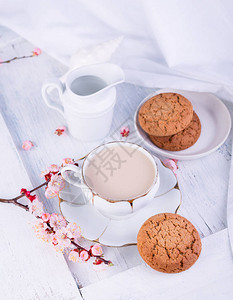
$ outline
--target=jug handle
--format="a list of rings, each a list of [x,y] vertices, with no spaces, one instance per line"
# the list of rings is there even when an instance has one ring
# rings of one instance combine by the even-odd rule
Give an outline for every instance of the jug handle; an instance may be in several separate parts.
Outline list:
[[[64,116],[64,109],[62,105],[63,104],[59,104],[51,100],[48,93],[48,88],[55,88],[57,89],[61,100],[64,90],[64,86],[62,82],[58,79],[56,78],[52,79],[51,78],[50,82],[43,84],[42,89],[42,96],[47,106],[51,108],[56,110]]]

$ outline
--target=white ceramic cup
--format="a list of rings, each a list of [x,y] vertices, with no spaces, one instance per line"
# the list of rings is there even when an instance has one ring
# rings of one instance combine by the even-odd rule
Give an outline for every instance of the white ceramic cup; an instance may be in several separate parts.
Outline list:
[[[83,162],[82,167],[78,167],[74,165],[67,165],[61,169],[61,174],[64,179],[72,185],[80,187],[83,191],[87,199],[87,202],[89,202],[93,205],[105,216],[117,219],[119,218],[128,217],[143,207],[151,200],[152,200],[157,191],[159,187],[159,177],[158,168],[156,163],[152,155],[146,150],[140,146],[136,144],[127,142],[112,142],[101,145],[90,152],[85,158]],[[85,177],[85,171],[88,164],[96,154],[106,147],[114,147],[119,145],[126,146],[132,148],[132,150],[141,151],[151,162],[154,168],[155,172],[153,182],[149,189],[144,191],[144,193],[133,198],[134,199],[120,200],[116,200],[108,199],[104,197],[99,194],[91,187],[87,183]]]
[[[76,138],[83,141],[96,141],[105,138],[109,132],[111,125],[115,103],[116,103],[116,91],[115,86],[124,81],[124,74],[122,70],[119,66],[109,63],[105,63],[101,64],[89,65],[69,71],[66,75],[65,82],[60,81],[59,79],[55,78],[46,83],[42,87],[42,95],[45,102],[49,107],[56,110],[63,115],[67,122],[70,133]],[[88,80],[88,77],[91,86],[93,78],[104,81],[105,85],[97,91],[88,93],[90,94],[81,94],[75,93],[72,83],[76,80],[80,79],[79,83],[80,85],[84,77]],[[60,103],[58,102],[51,101],[49,91],[52,87],[58,90],[60,98]],[[89,86],[87,81],[85,85]]]

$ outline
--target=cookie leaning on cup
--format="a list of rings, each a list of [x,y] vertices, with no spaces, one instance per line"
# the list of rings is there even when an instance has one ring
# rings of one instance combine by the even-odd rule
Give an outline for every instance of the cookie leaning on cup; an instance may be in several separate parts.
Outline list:
[[[169,136],[177,133],[185,129],[190,123],[193,117],[193,108],[191,102],[183,96],[179,94],[173,93],[162,93],[152,97],[144,103],[141,107],[139,111],[138,119],[141,127],[146,132],[150,135],[159,136]]]
[[[193,118],[188,127],[187,127],[182,131],[174,135],[162,137],[158,137],[150,135],[149,136],[150,140],[157,146],[162,149],[172,151],[178,151],[186,149],[190,147],[195,144],[199,137],[201,132],[201,123],[199,119],[199,118],[195,112],[193,112]]]
[[[143,259],[149,266],[158,271],[166,273],[178,273],[189,269],[197,260],[201,252],[201,239],[195,227],[185,218],[179,215],[171,213],[162,213],[151,217],[143,224],[139,231],[137,238],[137,246],[140,254]]]

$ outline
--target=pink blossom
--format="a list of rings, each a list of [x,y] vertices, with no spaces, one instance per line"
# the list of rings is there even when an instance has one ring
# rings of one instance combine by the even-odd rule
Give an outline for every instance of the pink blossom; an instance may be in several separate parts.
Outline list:
[[[29,150],[34,146],[32,142],[28,140],[27,140],[23,142],[22,147],[24,150]]]
[[[97,272],[101,272],[107,269],[108,266],[102,262],[101,264],[93,264],[93,270]]]
[[[58,135],[59,136],[64,135],[66,131],[66,127],[64,126],[60,126],[58,127],[57,127],[54,133]]]
[[[177,163],[177,159],[176,161],[171,159],[165,159],[163,162],[163,164],[174,172],[174,174],[176,174],[176,170],[178,169]]]
[[[48,228],[47,224],[44,223],[42,219],[36,219],[34,226],[33,226],[35,231],[40,231],[41,229],[45,229],[44,230]]]
[[[43,205],[43,203],[39,201],[37,197],[33,201],[28,203],[29,211],[31,213],[35,216],[37,217],[41,217],[44,212]]]
[[[54,246],[58,244],[58,242],[56,234],[53,234],[52,237],[52,243]]]
[[[90,257],[87,251],[86,250],[82,250],[80,253],[80,259],[83,261],[87,261],[89,258]]]
[[[130,132],[129,128],[125,126],[124,125],[121,129],[121,133],[122,137],[128,137],[128,136]]]
[[[32,53],[33,53],[33,56],[37,56],[41,54],[42,52],[43,51],[39,48],[35,48]]]
[[[79,253],[77,251],[71,250],[73,251],[70,251],[68,259],[73,262],[74,262],[74,263],[79,261],[80,257],[79,259]]]
[[[44,223],[41,219],[37,219],[36,224],[35,222],[34,228],[37,238],[39,238],[46,242],[51,242],[52,237],[46,229],[48,228],[46,223]]]
[[[55,234],[56,239],[57,241],[57,245],[61,247],[62,249],[63,247],[63,250],[71,245],[71,242],[69,238],[68,237],[68,232],[66,228],[67,227],[62,227],[62,228],[57,230]]]
[[[67,223],[63,216],[61,215],[59,215],[55,213],[54,213],[52,214],[51,214],[49,223],[52,228],[56,231],[67,225]]]
[[[48,172],[44,175],[46,175],[49,171],[50,172],[54,173],[59,172],[60,168],[58,165],[54,164],[53,164],[49,166],[46,171]]]
[[[65,184],[65,180],[63,179],[61,175],[55,174],[56,175],[52,175],[47,187],[45,194],[46,198],[52,198],[58,195],[59,191],[60,191],[64,188]]]
[[[79,226],[75,223],[69,223],[66,228],[68,233],[68,237],[72,239],[76,239],[80,237],[81,237],[81,230]]]
[[[48,213],[43,213],[41,217],[43,221],[43,222],[47,223],[48,222],[50,218],[50,214]]]
[[[58,244],[54,246],[55,250],[58,252],[64,253],[65,247],[59,244]]]
[[[45,191],[45,197],[48,199],[54,198],[54,197],[58,196],[58,192],[51,191],[51,190],[47,188]]]
[[[101,256],[103,253],[102,247],[98,244],[95,244],[95,245],[91,247],[91,251],[93,255],[97,256]]]
[[[45,174],[46,176],[49,172],[49,170],[47,169],[43,171],[42,171],[40,175],[40,177],[45,177]]]
[[[45,242],[50,243],[51,241],[51,234],[44,230],[45,231],[43,231],[38,235],[36,236]]]
[[[48,183],[48,187],[51,191],[58,192],[62,189],[64,188],[65,182],[62,176],[57,174],[53,175],[52,174],[50,182]]]
[[[0,65],[4,62],[2,61],[4,60],[0,59]]]
[[[68,164],[74,164],[74,160],[70,158],[64,158],[62,161],[62,165],[64,166]]]

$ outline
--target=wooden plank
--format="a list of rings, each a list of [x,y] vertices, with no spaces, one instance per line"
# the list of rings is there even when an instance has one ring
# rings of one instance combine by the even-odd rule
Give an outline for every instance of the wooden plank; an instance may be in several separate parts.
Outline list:
[[[97,283],[82,288],[82,294],[86,300],[92,299],[101,300],[110,299],[115,300],[122,299],[127,300],[132,299],[136,300],[147,299],[158,299],[160,298],[168,300],[173,299],[214,299],[228,299],[232,299],[233,295],[232,285],[233,275],[233,265],[232,254],[229,242],[227,229],[202,239],[202,252],[197,262],[188,270],[184,272],[176,274],[168,274],[158,272],[152,269],[144,263],[138,266]]]
[[[0,299],[82,299],[80,294],[64,259],[63,255],[56,252],[53,246],[47,244],[37,239],[32,228],[35,218],[29,213],[20,208],[10,204],[0,203],[0,263],[1,267],[0,282],[1,286],[0,293]],[[0,170],[1,186],[0,191],[1,197],[9,198],[19,194],[21,187],[26,185],[29,188],[33,187],[27,174],[3,119],[0,114],[0,141],[0,163],[1,167]]]

